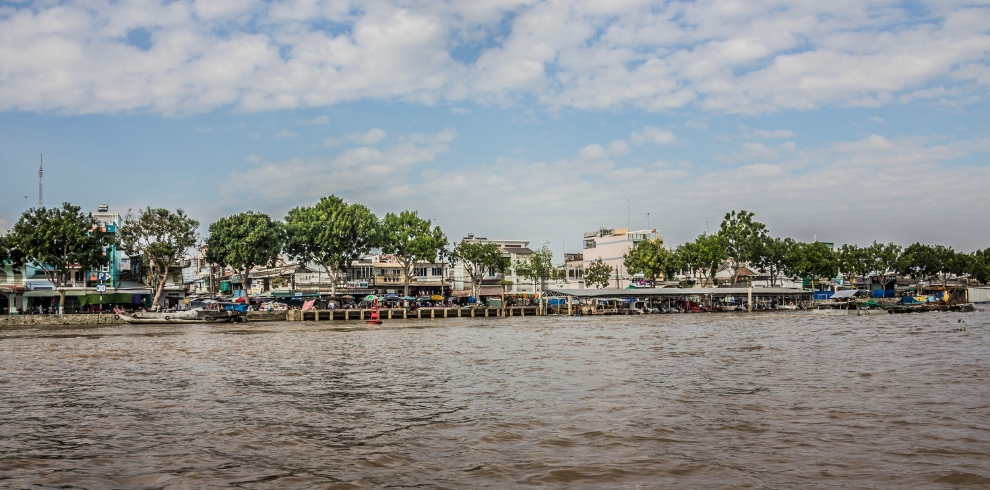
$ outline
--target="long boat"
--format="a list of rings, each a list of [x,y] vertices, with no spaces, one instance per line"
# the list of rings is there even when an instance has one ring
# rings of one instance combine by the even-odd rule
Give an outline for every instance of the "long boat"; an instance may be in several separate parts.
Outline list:
[[[193,309],[188,311],[174,312],[136,312],[129,315],[120,310],[115,310],[116,317],[130,324],[178,324],[201,323],[240,323],[247,320],[240,312],[234,311]]]

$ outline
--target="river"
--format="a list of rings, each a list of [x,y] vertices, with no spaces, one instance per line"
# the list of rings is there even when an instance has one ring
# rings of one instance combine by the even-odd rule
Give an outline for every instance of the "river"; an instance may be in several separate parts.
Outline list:
[[[417,320],[387,322],[381,329],[339,329],[340,323],[256,323],[232,326],[139,326],[0,329],[0,487],[179,488],[229,485],[247,488],[498,488],[537,486],[560,488],[720,487],[724,488],[963,487],[990,485],[990,313],[982,312],[819,318],[807,313],[652,315],[648,316]]]

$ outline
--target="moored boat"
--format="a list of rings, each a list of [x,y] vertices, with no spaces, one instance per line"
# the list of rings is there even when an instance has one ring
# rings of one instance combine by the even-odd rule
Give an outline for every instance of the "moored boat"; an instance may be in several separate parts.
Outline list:
[[[194,309],[180,312],[136,312],[129,315],[120,310],[115,310],[116,317],[130,324],[176,324],[199,323],[240,323],[247,320],[242,313],[235,311]]]

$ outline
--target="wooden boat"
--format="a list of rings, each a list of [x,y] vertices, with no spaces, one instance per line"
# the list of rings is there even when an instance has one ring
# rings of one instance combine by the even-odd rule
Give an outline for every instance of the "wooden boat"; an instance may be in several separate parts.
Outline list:
[[[813,312],[816,314],[830,316],[852,316],[875,315],[886,315],[890,312],[877,303],[873,301],[858,302],[854,301],[845,301],[841,302],[831,302],[820,304]]]
[[[241,323],[246,321],[244,315],[237,311],[213,310],[205,310],[199,309],[177,312],[136,312],[129,315],[118,309],[114,311],[116,317],[130,324],[177,324],[200,323]]]

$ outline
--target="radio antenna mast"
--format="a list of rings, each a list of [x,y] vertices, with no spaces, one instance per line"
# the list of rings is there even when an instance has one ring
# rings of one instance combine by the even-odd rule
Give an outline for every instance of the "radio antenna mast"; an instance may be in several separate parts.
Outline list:
[[[38,204],[39,208],[43,207],[43,154],[40,154],[40,158],[39,171],[38,175],[39,177],[39,185]]]

